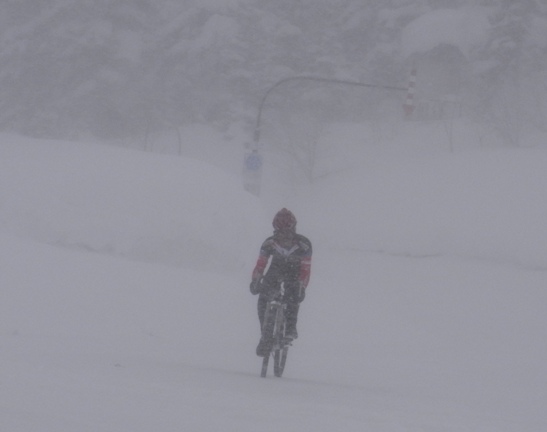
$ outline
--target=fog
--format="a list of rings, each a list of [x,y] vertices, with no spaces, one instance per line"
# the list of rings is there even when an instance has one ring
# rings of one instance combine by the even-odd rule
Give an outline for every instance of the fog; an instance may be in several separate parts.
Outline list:
[[[9,0],[0,10],[0,258],[0,345],[0,429],[12,432],[73,431],[285,430],[538,432],[546,429],[546,242],[547,6],[543,0],[386,0],[381,2],[300,0],[171,0],[141,1]],[[300,314],[299,331],[282,380],[258,378],[256,298],[247,289],[260,242],[271,233],[271,216],[283,206],[296,212],[299,230],[315,244],[311,283]],[[248,164],[250,153],[261,163]]]
[[[228,169],[230,158],[207,163],[208,149],[203,147],[200,160],[108,146],[0,135],[0,260],[3,266],[0,275],[0,378],[0,429],[12,432],[95,430],[108,431],[255,430],[322,431],[343,430],[521,432],[545,431],[547,424],[547,325],[547,234],[544,228],[547,154],[544,137],[527,136],[525,149],[500,144],[492,133],[480,141],[468,123],[454,125],[454,149],[449,151],[443,122],[391,124],[389,137],[364,123],[341,123],[324,130],[313,182],[296,187],[286,182],[287,162],[278,165],[273,153],[265,151],[261,197],[243,191],[240,177]],[[314,246],[311,281],[299,314],[299,338],[292,344],[283,378],[259,378],[262,359],[254,354],[259,337],[256,298],[249,293],[250,276],[263,239],[272,233],[271,217],[283,205],[297,214],[297,230],[310,238]],[[181,132],[183,140],[208,141],[227,149],[233,145],[214,132],[195,128]]]
[[[518,146],[521,128],[543,128],[546,118],[547,7],[540,1],[451,1],[395,0],[366,4],[356,0],[275,2],[245,0],[215,1],[118,1],[80,2],[68,0],[50,0],[37,6],[32,0],[5,1],[0,18],[0,129],[40,137],[141,141],[143,149],[157,133],[177,133],[179,128],[192,124],[207,124],[228,133],[235,127],[251,134],[261,98],[272,85],[285,78],[303,75],[386,86],[407,86],[411,69],[417,68],[416,115],[424,119],[441,116],[449,110],[499,129],[505,141]],[[385,116],[385,105],[403,104],[405,92],[356,92],[344,87],[314,85],[295,88],[272,108],[293,113],[305,111],[318,123],[326,118],[345,121],[360,114],[366,121]]]

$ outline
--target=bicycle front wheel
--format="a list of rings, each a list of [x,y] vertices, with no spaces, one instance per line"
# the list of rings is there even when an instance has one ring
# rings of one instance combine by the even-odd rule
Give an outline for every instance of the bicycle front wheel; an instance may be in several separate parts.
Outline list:
[[[274,375],[277,377],[281,377],[283,373],[285,366],[286,361],[288,352],[288,346],[285,346],[281,349],[279,349],[274,352]]]
[[[270,353],[267,354],[267,355],[263,357],[262,367],[261,372],[261,377],[266,377],[267,375],[268,364],[269,364]]]

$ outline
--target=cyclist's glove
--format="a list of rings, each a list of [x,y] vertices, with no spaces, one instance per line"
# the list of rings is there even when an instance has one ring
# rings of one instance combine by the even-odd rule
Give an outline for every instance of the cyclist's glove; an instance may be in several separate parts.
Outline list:
[[[305,296],[305,289],[303,285],[301,284],[299,287],[299,289],[297,295],[297,299],[298,303],[300,303],[304,300]]]
[[[260,279],[255,279],[257,280],[252,280],[250,284],[250,291],[252,295],[255,295],[260,293]]]

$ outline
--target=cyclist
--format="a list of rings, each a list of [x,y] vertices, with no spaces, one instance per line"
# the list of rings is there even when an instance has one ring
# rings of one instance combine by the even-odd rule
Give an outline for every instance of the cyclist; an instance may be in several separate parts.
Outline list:
[[[296,219],[293,213],[284,207],[275,216],[273,220],[274,234],[263,242],[256,265],[252,274],[252,281],[250,285],[250,290],[253,295],[259,294],[257,307],[260,325],[262,329],[265,312],[270,293],[279,289],[279,285],[284,281],[284,298],[287,303],[287,326],[285,334],[287,338],[296,339],[298,335],[296,327],[299,307],[305,296],[305,290],[308,284],[310,276],[312,252],[311,241],[304,236],[296,233]],[[258,356],[266,356],[270,350],[262,336],[256,350]],[[264,273],[269,262],[268,270]]]

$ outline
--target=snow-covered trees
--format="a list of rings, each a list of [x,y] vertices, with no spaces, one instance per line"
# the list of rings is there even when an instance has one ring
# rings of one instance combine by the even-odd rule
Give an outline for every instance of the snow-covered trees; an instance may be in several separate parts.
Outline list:
[[[364,2],[356,0],[303,1],[231,0],[200,1],[148,0],[128,1],[46,0],[38,4],[29,0],[5,1],[0,21],[0,129],[44,136],[75,136],[88,133],[102,137],[123,137],[194,122],[208,122],[222,127],[236,120],[252,125],[258,104],[267,89],[281,79],[297,75],[310,75],[386,84],[401,84],[406,81],[411,63],[417,60],[415,48],[406,39],[409,28],[418,29],[430,46],[421,45],[417,51],[431,50],[427,58],[443,59],[445,49],[453,60],[462,44],[445,32],[442,38],[424,18],[449,20],[464,10],[486,16],[482,36],[473,40],[470,49],[460,53],[463,64],[458,73],[460,96],[473,95],[466,102],[473,113],[498,122],[530,121],[539,126],[544,125],[547,113],[547,85],[544,71],[547,66],[547,6],[540,0],[496,0],[470,1],[388,0],[381,2]],[[307,100],[317,110],[317,88],[308,97],[300,95],[297,105]],[[341,97],[336,89],[325,97],[333,101]],[[378,99],[372,98],[365,103],[378,104]]]

